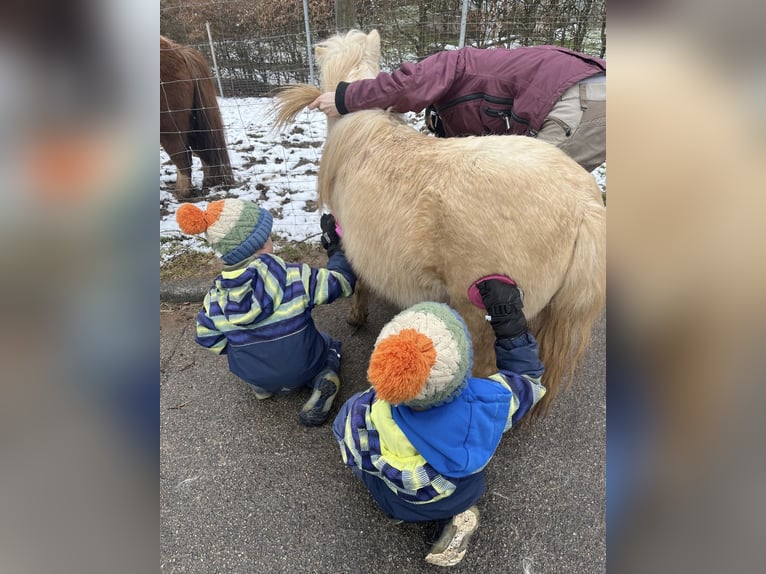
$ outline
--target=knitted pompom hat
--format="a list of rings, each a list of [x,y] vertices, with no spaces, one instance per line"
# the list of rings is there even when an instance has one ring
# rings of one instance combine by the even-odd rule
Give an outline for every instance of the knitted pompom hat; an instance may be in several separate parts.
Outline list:
[[[255,203],[234,198],[212,201],[207,207],[207,211],[203,211],[193,204],[183,203],[176,212],[176,220],[182,231],[187,234],[199,234],[204,232],[206,240],[227,265],[234,265],[246,259],[262,248],[270,237],[272,226],[272,217],[269,211],[259,207]]]
[[[455,311],[445,304],[433,302],[426,302],[417,304],[401,312],[384,326],[376,341],[367,374],[370,382],[375,389],[378,397],[392,404],[403,404],[421,410],[445,404],[457,397],[465,386],[472,364],[472,347],[470,337],[464,321]]]

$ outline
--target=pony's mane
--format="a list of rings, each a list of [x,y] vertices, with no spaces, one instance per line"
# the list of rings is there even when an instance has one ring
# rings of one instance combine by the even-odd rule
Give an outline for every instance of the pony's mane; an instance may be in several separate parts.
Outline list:
[[[354,29],[344,34],[338,34],[316,45],[315,51],[317,62],[321,70],[321,86],[323,91],[333,91],[340,81],[351,81],[374,77],[379,70],[380,48],[380,38],[378,33],[375,29],[368,34]]]
[[[315,56],[321,71],[320,78],[321,90],[307,84],[293,84],[274,91],[275,105],[270,112],[275,121],[273,129],[280,129],[293,122],[298,114],[323,92],[334,91],[340,81],[350,81],[375,77],[379,70],[380,48],[380,37],[376,29],[367,34],[357,30],[351,30],[347,33],[333,36],[317,44],[315,48]],[[336,120],[329,120],[328,127]]]

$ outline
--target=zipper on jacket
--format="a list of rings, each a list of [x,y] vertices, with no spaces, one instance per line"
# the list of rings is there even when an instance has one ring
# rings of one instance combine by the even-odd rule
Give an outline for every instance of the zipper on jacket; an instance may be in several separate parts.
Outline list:
[[[482,93],[472,93],[460,97],[450,101],[436,110],[439,114],[445,110],[456,105],[477,99],[482,99],[488,103],[505,106],[508,106],[508,110],[497,110],[489,108],[482,108],[485,114],[495,117],[502,117],[506,124],[506,129],[510,130],[510,120],[525,126],[529,126],[530,121],[520,117],[513,112],[512,108],[514,100],[511,98],[503,98],[489,95]]]
[[[522,118],[515,114],[512,109],[506,110],[499,110],[488,108],[483,108],[484,113],[492,117],[499,117],[503,118],[506,124],[506,128],[510,130],[510,121],[512,120],[517,123],[527,126],[529,126],[529,121]]]
[[[459,104],[476,99],[483,99],[490,103],[502,105],[506,105],[510,108],[513,104],[513,99],[507,98],[503,98],[492,96],[482,93],[472,93],[460,97],[450,101],[437,109],[437,113]]]
[[[489,116],[494,117],[500,117],[504,119],[506,125],[506,129],[510,131],[511,110],[498,110],[487,108],[483,108],[483,112]]]

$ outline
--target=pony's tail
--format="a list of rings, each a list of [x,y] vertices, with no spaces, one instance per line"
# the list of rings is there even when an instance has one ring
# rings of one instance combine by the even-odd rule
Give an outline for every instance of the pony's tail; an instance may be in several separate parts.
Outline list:
[[[300,112],[317,98],[322,92],[317,88],[308,84],[294,84],[274,91],[274,106],[271,113],[274,118],[274,129],[280,129],[292,123]]]
[[[201,56],[196,57],[192,54],[184,54],[189,70],[194,81],[194,97],[190,146],[203,163],[205,174],[203,185],[209,187],[220,185],[230,186],[235,184],[227,148],[223,123],[216,95],[216,87],[212,77],[212,73],[207,63]]]
[[[536,336],[545,371],[542,380],[547,389],[547,393],[536,406],[531,415],[532,420],[545,416],[560,390],[570,384],[576,371],[580,367],[591,338],[592,329],[604,306],[606,295],[606,282],[605,211],[600,206],[585,213],[575,244],[571,262],[561,287],[548,304],[531,322],[530,328]]]

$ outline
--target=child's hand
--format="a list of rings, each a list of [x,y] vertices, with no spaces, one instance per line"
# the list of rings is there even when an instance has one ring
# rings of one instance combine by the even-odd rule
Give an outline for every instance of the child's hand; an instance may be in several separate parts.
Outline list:
[[[320,221],[320,225],[322,230],[322,234],[320,240],[322,247],[327,251],[328,257],[333,255],[336,251],[340,249],[340,238],[336,231],[336,222],[334,216],[331,214],[322,214]]]
[[[521,291],[517,286],[495,279],[480,282],[477,286],[487,312],[487,318],[490,322],[497,338],[514,338],[527,331],[527,322],[522,310],[523,306]]]

